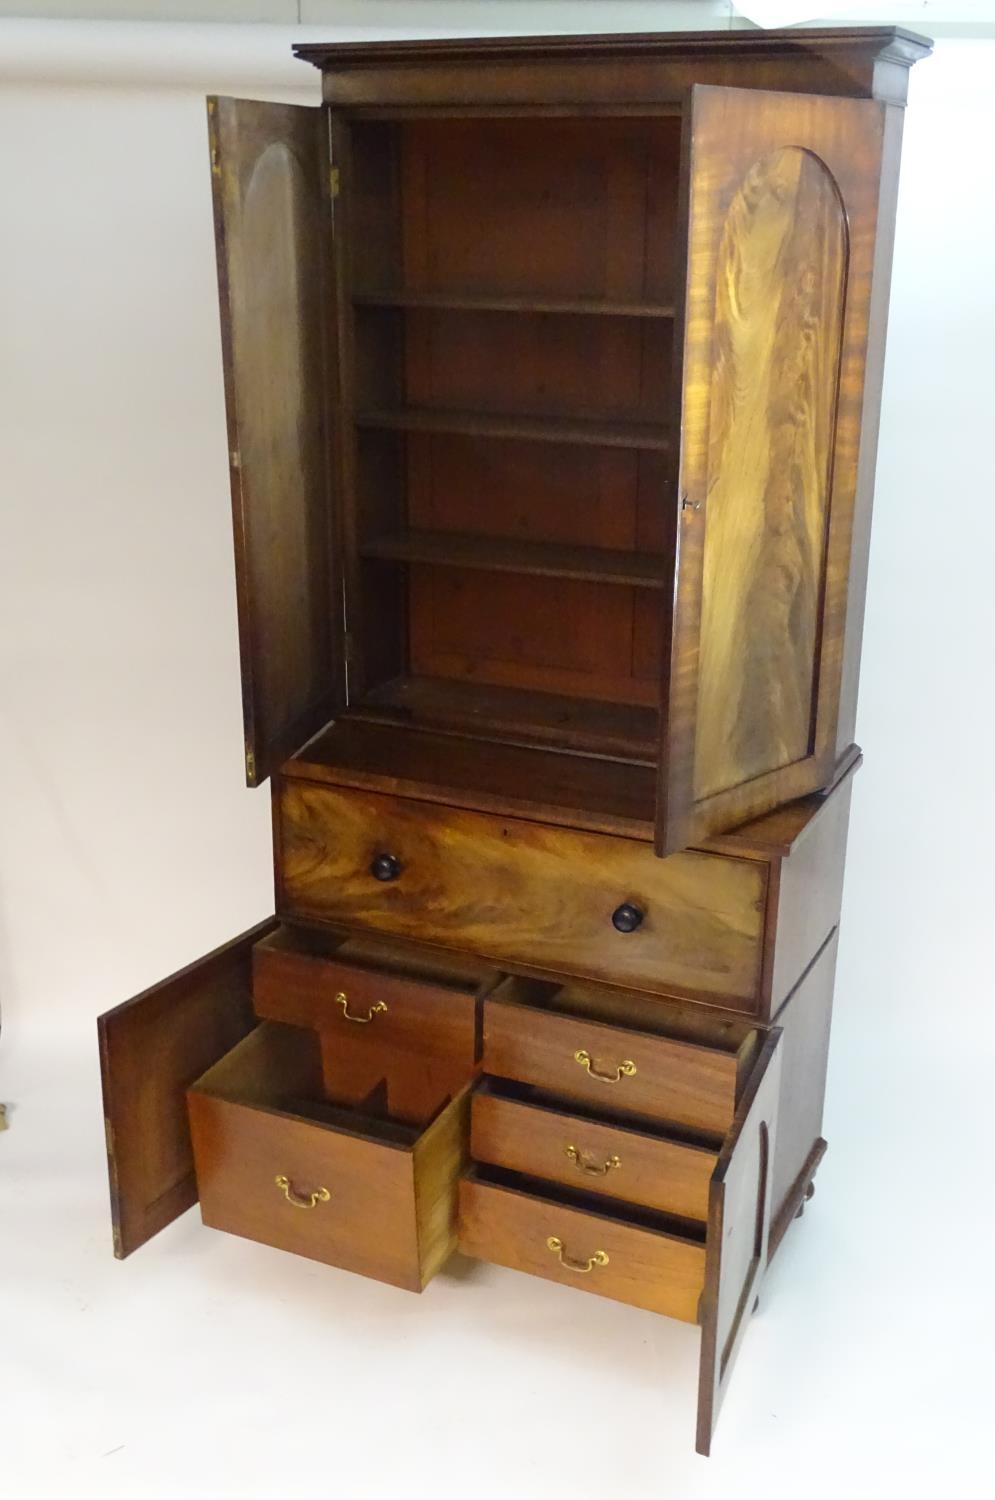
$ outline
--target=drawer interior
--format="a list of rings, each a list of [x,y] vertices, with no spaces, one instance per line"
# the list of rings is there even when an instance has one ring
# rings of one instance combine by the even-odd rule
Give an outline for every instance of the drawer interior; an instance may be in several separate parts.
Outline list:
[[[737,1055],[742,1053],[747,1062],[754,1052],[757,1036],[756,1027],[750,1021],[670,997],[610,986],[579,982],[563,983],[507,976],[489,993],[495,999],[659,1036],[691,1045],[702,1046]]]
[[[307,1122],[318,1127],[394,1146],[413,1147],[420,1134],[418,1127],[390,1117],[384,1088],[375,1088],[359,1108],[347,1108],[328,1100],[324,1091],[320,1039],[316,1032],[275,1022],[263,1022],[192,1085],[198,1094]]]
[[[333,927],[313,928],[284,924],[255,945],[254,954],[302,956],[316,960],[331,959],[424,983],[461,989],[476,989],[497,977],[493,967],[475,957],[441,950],[432,950],[368,933],[340,930]]]
[[[581,1105],[573,1101],[568,1102],[547,1090],[511,1080],[488,1076],[479,1083],[476,1093],[503,1101],[521,1104],[554,1118],[568,1111],[580,1119],[630,1132],[634,1131],[650,1140],[672,1143],[714,1155],[723,1138],[715,1133],[675,1123],[641,1119],[637,1122],[628,1119],[620,1120],[616,1109],[607,1106],[603,1108],[586,1101]]]
[[[469,1089],[442,1105],[431,1121],[419,1126],[392,1118],[379,1091],[354,1109],[329,1102],[323,1093],[320,1038],[316,1032],[265,1021],[213,1066],[186,1094],[202,1219],[207,1225],[414,1291],[420,1291],[455,1249],[458,1181],[467,1158]]]
[[[706,1008],[687,1004],[682,1000],[600,985],[571,983],[564,985],[507,975],[490,993],[492,999],[548,1011],[553,1014],[601,1023],[678,1042],[686,1046],[709,1049],[735,1058],[737,1099],[742,1092],[758,1053],[761,1033],[747,1021],[731,1015],[721,1016]]]
[[[634,1204],[606,1203],[605,1199],[585,1190],[572,1188],[486,1164],[476,1163],[463,1175],[465,1181],[489,1185],[584,1213],[598,1220],[637,1227],[659,1234],[677,1238],[692,1244],[704,1246],[706,1242],[706,1225],[695,1220],[643,1208]]]
[[[427,1124],[476,1072],[480,1053],[480,999],[500,977],[481,962],[367,936],[309,933],[282,929],[255,946],[253,954],[253,1006],[259,1018],[307,1029],[319,1036],[323,1094],[329,1101],[371,1114],[421,1126]]]
[[[697,1322],[704,1288],[707,1252],[704,1226],[627,1206],[624,1215],[593,1195],[569,1192],[548,1182],[529,1179],[495,1169],[476,1166],[461,1180],[459,1248],[466,1254],[688,1322]]]
[[[736,1107],[744,1091],[757,1051],[759,1036],[752,1028],[734,1028],[706,1043],[673,1032],[664,1008],[642,1009],[637,1026],[616,1009],[613,1020],[588,1005],[576,1003],[572,987],[539,984],[514,978],[502,982],[484,1002],[483,1070],[489,1075],[504,1077],[593,1105],[608,1104],[616,1114],[671,1122],[720,1137],[731,1127]]]
[[[632,1205],[703,1223],[707,1220],[711,1179],[718,1162],[720,1141],[677,1127],[664,1127],[653,1121],[625,1122],[609,1111],[565,1102],[540,1090],[489,1077],[473,1092],[470,1153],[476,1162],[557,1183],[576,1192],[594,1193],[599,1200],[615,1200],[619,1206]]]

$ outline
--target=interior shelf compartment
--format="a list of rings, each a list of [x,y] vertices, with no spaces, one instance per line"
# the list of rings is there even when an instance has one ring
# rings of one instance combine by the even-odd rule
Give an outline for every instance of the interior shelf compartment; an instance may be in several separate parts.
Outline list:
[[[380,792],[505,816],[516,816],[567,827],[651,840],[654,826],[657,771],[653,765],[633,764],[627,760],[563,753],[554,745],[516,743],[419,729],[400,733],[396,723],[367,721],[350,709],[315,737],[281,768],[285,777]]]
[[[656,709],[629,704],[593,702],[564,696],[451,679],[412,675],[401,675],[370,690],[359,702],[350,707],[349,716],[380,723],[489,740],[568,746],[580,752],[650,765],[654,764],[658,749],[658,715]]]
[[[666,585],[666,558],[661,555],[605,548],[565,546],[517,539],[413,529],[369,540],[360,547],[361,555],[385,560],[417,563],[629,585],[641,588],[660,589]]]
[[[417,291],[400,289],[369,292],[355,291],[352,296],[353,304],[362,307],[404,308],[426,310],[479,312],[534,313],[635,318],[640,319],[673,319],[675,315],[674,304],[650,301],[630,301],[600,297],[566,297],[473,292]]]
[[[464,412],[412,407],[382,410],[360,410],[355,415],[356,424],[362,428],[437,433],[447,433],[498,438],[514,438],[542,442],[579,444],[600,447],[670,451],[672,444],[671,437],[656,424],[536,418],[514,415],[489,415],[477,412]]]

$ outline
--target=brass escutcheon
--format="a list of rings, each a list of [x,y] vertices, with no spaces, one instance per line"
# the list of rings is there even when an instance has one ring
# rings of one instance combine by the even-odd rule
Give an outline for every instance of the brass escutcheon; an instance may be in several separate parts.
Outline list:
[[[350,1014],[348,1007],[348,998],[345,992],[339,992],[335,997],[335,1002],[341,1006],[343,1015],[346,1020],[360,1024],[369,1024],[377,1014],[386,1014],[388,1010],[386,1003],[382,1001],[376,1003],[369,1008],[365,1016]]]
[[[618,1155],[613,1155],[600,1164],[588,1153],[581,1152],[573,1144],[568,1144],[565,1148],[565,1155],[581,1170],[591,1175],[605,1176],[610,1170],[621,1168],[621,1162]]]
[[[570,1270],[579,1274],[585,1274],[589,1272],[596,1266],[606,1266],[610,1263],[608,1254],[602,1249],[597,1250],[585,1261],[577,1261],[568,1256],[565,1251],[562,1240],[556,1236],[550,1236],[546,1243],[549,1250],[557,1255],[561,1265]]]
[[[325,1203],[329,1201],[331,1196],[329,1190],[324,1187],[320,1187],[307,1195],[299,1195],[293,1188],[288,1177],[284,1173],[275,1177],[275,1184],[284,1194],[288,1202],[293,1206],[306,1209],[313,1209],[320,1203]]]
[[[635,1063],[631,1060],[624,1060],[619,1064],[614,1073],[601,1072],[593,1061],[589,1052],[585,1048],[575,1052],[574,1060],[585,1068],[591,1077],[607,1083],[616,1083],[621,1081],[623,1077],[633,1077],[637,1071]]]

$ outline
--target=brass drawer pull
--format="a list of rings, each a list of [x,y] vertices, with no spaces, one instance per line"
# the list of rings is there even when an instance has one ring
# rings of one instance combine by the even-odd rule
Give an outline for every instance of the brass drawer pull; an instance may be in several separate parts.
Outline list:
[[[598,1249],[585,1261],[575,1261],[565,1253],[562,1240],[556,1236],[550,1236],[546,1242],[549,1250],[557,1255],[560,1262],[565,1268],[580,1274],[585,1274],[589,1272],[596,1266],[607,1266],[609,1262],[609,1256],[604,1250]]]
[[[286,1175],[280,1174],[275,1179],[275,1184],[284,1194],[288,1202],[293,1206],[304,1209],[313,1209],[320,1203],[327,1203],[331,1196],[328,1188],[320,1187],[307,1195],[300,1195],[296,1193]]]
[[[613,1155],[599,1164],[588,1155],[580,1152],[574,1145],[570,1144],[565,1147],[565,1154],[579,1169],[591,1175],[604,1176],[611,1170],[620,1168],[621,1162],[618,1155]]]
[[[341,1005],[344,1018],[349,1021],[361,1024],[369,1024],[377,1014],[386,1014],[388,1010],[386,1003],[382,1001],[376,1003],[369,1008],[365,1016],[350,1014],[348,1008],[348,999],[345,992],[339,992],[335,997],[335,1003]]]
[[[599,1071],[587,1050],[581,1049],[574,1053],[574,1060],[585,1068],[591,1077],[609,1083],[617,1083],[624,1077],[634,1077],[638,1069],[632,1060],[624,1060],[618,1066],[614,1074]]]

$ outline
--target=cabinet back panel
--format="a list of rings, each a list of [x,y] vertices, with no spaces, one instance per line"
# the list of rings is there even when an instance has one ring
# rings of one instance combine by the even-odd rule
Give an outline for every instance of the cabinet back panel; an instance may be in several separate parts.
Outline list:
[[[644,631],[636,650],[636,589],[571,580],[489,573],[466,569],[413,565],[410,569],[410,665],[412,672],[437,677],[453,677],[608,701],[652,705],[658,702],[659,631]],[[656,641],[656,670],[648,671]]]
[[[664,553],[666,532],[665,503],[671,489],[667,461],[659,454],[506,441],[447,435],[410,434],[407,440],[408,523],[414,528],[609,549]]]
[[[585,417],[665,423],[672,355],[670,320],[643,320],[625,317],[490,312],[409,310],[407,317],[406,342],[407,401],[411,406],[544,416]]]
[[[405,283],[410,289],[630,299],[672,296],[680,121],[673,119],[563,119],[531,120],[451,120],[409,122],[404,128],[401,146],[402,251]]]

